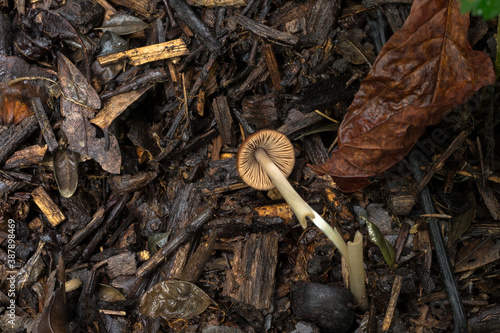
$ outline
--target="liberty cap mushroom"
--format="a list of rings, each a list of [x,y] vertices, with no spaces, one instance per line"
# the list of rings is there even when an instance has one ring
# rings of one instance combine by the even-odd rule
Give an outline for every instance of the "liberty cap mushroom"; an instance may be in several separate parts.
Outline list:
[[[249,136],[241,145],[238,151],[236,164],[237,170],[242,180],[248,185],[258,190],[268,190],[276,187],[292,209],[303,227],[306,228],[307,224],[306,217],[313,218],[314,214],[312,210],[302,199],[296,192],[286,179],[293,169],[295,161],[295,155],[293,146],[289,139],[283,134],[274,130],[266,129],[257,132]]]
[[[276,187],[293,211],[303,228],[307,228],[307,217],[332,241],[346,261],[349,268],[350,286],[358,304],[366,309],[366,296],[364,281],[364,270],[362,262],[362,235],[357,233],[355,239],[356,246],[347,246],[337,229],[332,227],[297,194],[286,178],[292,171],[295,160],[293,146],[285,135],[273,130],[265,129],[250,135],[241,145],[238,151],[236,165],[237,170],[242,180],[248,185],[259,190],[267,190]],[[353,262],[351,262],[349,252],[353,252]]]

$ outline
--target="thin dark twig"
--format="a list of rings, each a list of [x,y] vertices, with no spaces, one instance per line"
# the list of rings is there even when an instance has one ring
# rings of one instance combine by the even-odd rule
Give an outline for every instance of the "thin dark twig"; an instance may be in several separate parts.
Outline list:
[[[428,222],[430,237],[435,250],[437,259],[445,287],[449,298],[454,320],[454,333],[465,333],[469,331],[464,309],[453,273],[446,252],[440,229],[437,220],[434,218],[429,218]],[[421,190],[420,197],[426,214],[433,214],[435,213],[430,193],[427,186]],[[412,169],[415,180],[419,183],[423,180],[423,176],[418,164],[412,164]]]

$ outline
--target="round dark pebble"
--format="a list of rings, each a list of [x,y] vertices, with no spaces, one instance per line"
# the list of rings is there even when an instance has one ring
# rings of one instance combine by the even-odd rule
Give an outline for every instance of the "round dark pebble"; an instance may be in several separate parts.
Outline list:
[[[349,329],[354,320],[354,298],[352,294],[349,290],[340,287],[310,282],[300,282],[293,287],[291,294],[291,308],[295,315],[300,319],[307,321],[313,322],[325,332],[344,333]]]

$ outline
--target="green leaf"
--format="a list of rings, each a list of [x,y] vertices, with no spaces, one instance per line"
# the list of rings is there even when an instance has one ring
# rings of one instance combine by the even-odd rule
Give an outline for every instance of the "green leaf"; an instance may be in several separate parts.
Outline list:
[[[500,13],[500,1],[496,0],[460,0],[461,5],[460,8],[461,12],[463,13],[472,12],[470,13],[477,16],[481,16],[485,19],[490,19],[499,15]]]
[[[381,251],[386,262],[390,268],[393,268],[395,263],[395,251],[393,247],[383,236],[379,228],[374,224],[368,220],[366,218],[362,217],[366,222],[369,239],[378,246]]]

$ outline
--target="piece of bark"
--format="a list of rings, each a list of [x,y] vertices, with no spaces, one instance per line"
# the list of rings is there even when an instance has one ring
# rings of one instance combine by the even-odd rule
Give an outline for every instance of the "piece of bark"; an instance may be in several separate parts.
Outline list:
[[[154,255],[139,268],[136,273],[136,277],[141,277],[146,275],[152,272],[158,265],[162,263],[165,258],[169,256],[178,249],[178,247],[188,240],[191,237],[211,218],[214,210],[210,207],[203,210],[198,215],[195,219],[191,221],[187,227],[183,229],[172,239]]]
[[[269,44],[265,44],[261,46],[261,51],[264,56],[265,61],[270,74],[271,79],[274,89],[274,90],[278,92],[282,90],[281,83],[280,73],[276,57],[273,50],[273,46]]]
[[[38,145],[34,145],[15,152],[5,163],[4,168],[8,170],[9,169],[13,169],[33,165],[37,165],[42,162],[44,157],[47,150],[47,145],[40,146]]]
[[[153,12],[154,11],[159,0],[109,0],[117,5],[122,6],[128,8],[144,17],[150,17]]]
[[[255,95],[243,98],[242,107],[240,114],[242,118],[244,118],[247,123],[254,128],[273,128],[277,123],[279,118],[278,111],[280,104],[276,94],[270,94],[266,95]]]
[[[131,275],[135,274],[136,270],[136,255],[133,253],[128,251],[111,257],[106,260],[108,268],[107,272],[110,278],[113,279],[119,276],[124,275]]]
[[[94,251],[101,242],[102,239],[116,220],[117,220],[120,213],[122,212],[130,198],[130,194],[125,194],[117,200],[117,203],[109,213],[101,227],[95,232],[90,240],[87,244],[82,252],[81,259],[84,261],[88,260]]]
[[[338,16],[340,12],[341,4],[341,0],[317,0],[312,9],[306,25],[307,29],[307,34],[299,38],[302,45],[322,45],[333,28],[337,21]]]
[[[129,59],[132,66],[136,66],[155,61],[178,57],[188,55],[189,51],[185,42],[181,39],[174,40],[158,44],[149,45],[147,46],[102,56],[97,58],[101,66],[102,66],[117,62],[124,59]]]
[[[476,184],[480,194],[490,213],[494,220],[500,220],[500,204],[494,192],[491,187],[488,183],[483,183],[476,178]]]
[[[260,82],[264,81],[267,77],[269,73],[266,70],[266,66],[265,62],[263,58],[261,58],[255,67],[248,76],[243,83],[236,87],[229,89],[228,95],[232,97],[232,99],[239,101],[247,91],[252,89]]]
[[[315,112],[305,114],[295,109],[290,110],[287,118],[282,126],[277,129],[280,132],[293,139],[296,133],[306,128],[316,124],[325,119],[322,116]]]
[[[240,302],[253,306],[258,310],[269,311],[273,304],[276,266],[278,258],[278,245],[279,237],[277,233],[273,231],[265,234],[251,234],[245,241],[241,241],[236,247],[234,255],[231,269],[226,272],[226,281],[224,286],[223,295],[228,296]]]
[[[401,227],[394,247],[395,249],[395,257],[394,261],[397,263],[398,262],[402,252],[404,248],[409,235],[410,226],[408,223],[404,222]]]
[[[235,140],[233,139],[234,137],[232,127],[233,122],[227,100],[225,96],[219,96],[213,100],[212,107],[214,111],[215,117],[222,140],[222,145],[233,145]]]
[[[483,239],[479,239],[471,238],[456,256],[455,273],[478,268],[496,260],[500,259],[500,241],[489,238]]]
[[[33,115],[26,118],[19,124],[11,127],[7,130],[0,133],[0,164],[6,161],[6,160],[16,149],[19,145],[31,135],[35,132],[38,127],[38,122],[35,115]]]
[[[299,38],[297,36],[284,32],[280,31],[257,22],[249,18],[244,16],[239,15],[235,17],[235,21],[246,29],[255,34],[270,41],[283,45],[287,46],[291,45],[295,45],[299,42]]]
[[[65,220],[66,218],[62,212],[45,190],[41,185],[31,192],[33,200],[47,218],[50,224],[54,227],[58,226],[61,222]]]
[[[39,97],[33,99],[31,104],[36,116],[39,123],[40,128],[42,129],[42,133],[47,144],[47,146],[50,152],[54,152],[57,147],[58,147],[58,143],[54,133],[51,127],[41,100]]]
[[[389,302],[388,308],[387,308],[383,323],[382,332],[388,332],[392,323],[395,310],[401,289],[403,281],[403,276],[396,275],[391,291],[391,296]]]
[[[144,71],[145,72],[135,77],[129,81],[124,82],[113,91],[105,91],[101,96],[101,100],[106,100],[114,96],[126,93],[134,90],[138,90],[151,85],[155,83],[162,82],[168,80],[168,75],[163,68],[155,68]]]
[[[4,13],[0,14],[0,54],[6,55],[10,55],[12,50],[11,47],[12,44],[11,39],[11,24],[10,19],[8,14]]]
[[[215,247],[215,242],[217,238],[217,231],[212,231],[207,242],[201,243],[193,254],[188,260],[184,267],[179,279],[183,281],[187,281],[192,283],[196,283],[203,271],[207,262],[212,255]]]
[[[105,207],[100,207],[94,214],[91,221],[82,229],[75,233],[68,244],[64,248],[64,252],[66,253],[73,249],[78,245],[88,236],[92,233],[101,225],[104,220],[104,214],[106,210]]]
[[[189,0],[186,2],[190,5],[195,6],[201,6],[210,8],[219,7],[228,7],[232,6],[237,7],[246,6],[247,4],[247,0]]]
[[[256,208],[255,211],[259,216],[264,217],[278,217],[282,219],[284,224],[289,224],[294,222],[293,217],[293,212],[290,207],[287,203],[280,203],[282,204],[277,204],[261,206]]]
[[[174,11],[185,24],[193,31],[195,35],[212,53],[217,54],[220,52],[221,45],[218,41],[213,35],[207,25],[203,22],[189,5],[183,0],[169,0],[168,2]]]

